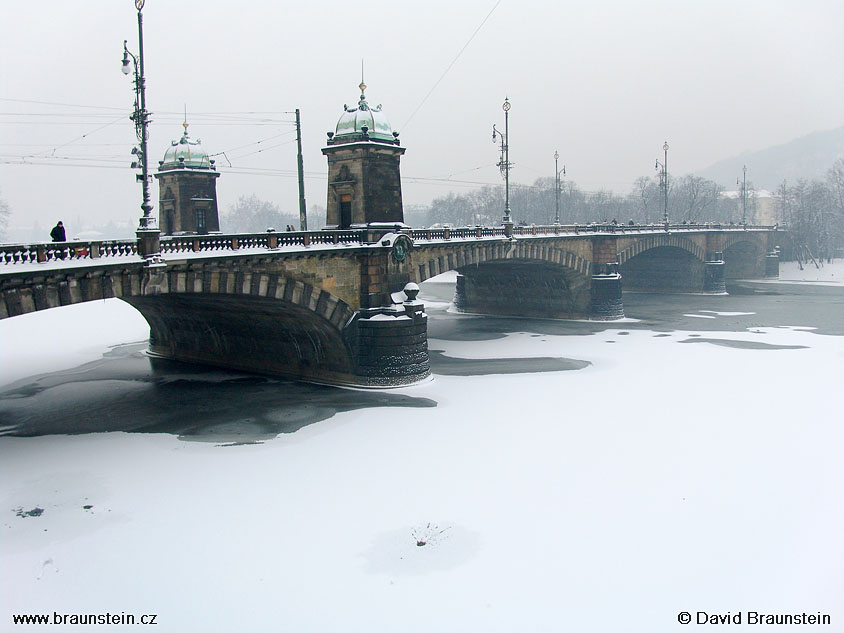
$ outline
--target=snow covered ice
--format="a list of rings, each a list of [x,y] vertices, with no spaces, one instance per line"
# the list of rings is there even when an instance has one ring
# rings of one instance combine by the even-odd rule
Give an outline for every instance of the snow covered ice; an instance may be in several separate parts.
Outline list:
[[[116,432],[16,437],[27,419],[5,417],[25,399],[59,390],[56,402],[93,398],[83,387],[90,362],[149,335],[142,317],[117,300],[72,306],[0,322],[2,342],[0,470],[0,562],[4,613],[0,630],[10,630],[11,613],[157,613],[158,631],[517,631],[640,632],[689,630],[676,620],[681,611],[829,612],[835,631],[844,624],[844,507],[840,493],[844,470],[839,394],[844,354],[840,312],[783,323],[764,315],[786,296],[671,297],[630,296],[626,311],[640,322],[594,324],[449,314],[441,293],[423,284],[433,358],[456,371],[435,372],[434,381],[387,393],[435,406],[358,406],[263,441],[201,441],[166,432]],[[122,380],[97,380],[97,387],[142,404],[159,385]],[[801,293],[806,285],[760,283],[755,288]],[[63,384],[45,388],[39,374],[69,372]],[[228,379],[224,373],[204,376],[208,395]],[[498,360],[511,359],[524,373],[498,373]],[[299,387],[279,380],[278,406]],[[232,427],[256,418],[247,401]],[[841,262],[826,273],[844,276]],[[674,325],[656,321],[667,310]],[[197,414],[182,406],[186,420]]]

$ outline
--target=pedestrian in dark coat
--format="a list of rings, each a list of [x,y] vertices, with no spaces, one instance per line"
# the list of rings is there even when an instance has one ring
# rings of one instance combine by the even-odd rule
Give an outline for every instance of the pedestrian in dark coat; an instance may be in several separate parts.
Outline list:
[[[65,229],[62,222],[60,220],[55,227],[51,230],[50,235],[53,242],[66,242],[66,234]]]

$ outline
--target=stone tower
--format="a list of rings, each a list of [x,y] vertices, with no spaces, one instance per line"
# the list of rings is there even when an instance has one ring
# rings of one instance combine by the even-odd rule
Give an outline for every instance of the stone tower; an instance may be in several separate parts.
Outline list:
[[[403,223],[403,212],[400,173],[400,158],[406,149],[399,146],[398,132],[393,131],[379,104],[375,109],[370,107],[365,96],[366,84],[360,83],[361,96],[356,108],[350,108],[346,105],[333,133],[329,131],[327,145],[322,150],[328,160],[328,187],[326,213],[326,225],[328,229],[362,227],[375,223],[396,224]]]
[[[185,121],[183,136],[177,141],[172,142],[159,166],[158,172],[153,175],[159,180],[159,204],[161,235],[202,234],[220,231],[216,191],[216,179],[221,175],[216,170],[214,162],[202,148],[200,140],[191,141],[187,132],[188,125]]]

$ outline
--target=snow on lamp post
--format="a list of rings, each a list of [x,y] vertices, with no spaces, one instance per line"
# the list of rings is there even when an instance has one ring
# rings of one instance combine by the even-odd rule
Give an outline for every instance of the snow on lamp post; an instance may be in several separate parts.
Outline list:
[[[663,219],[664,229],[667,233],[669,229],[668,208],[667,202],[668,198],[668,182],[667,159],[667,152],[669,148],[667,141],[663,144],[664,156],[664,160],[661,164],[658,158],[655,163],[655,168],[660,174],[661,185],[663,189],[664,209]]]
[[[561,175],[566,176],[566,171],[565,164],[561,171],[558,166],[559,153],[556,150],[554,154],[555,164],[555,224],[560,225],[560,209],[561,187]]]
[[[128,50],[126,39],[124,41],[124,53],[122,63],[122,71],[126,76],[134,69],[134,80],[135,96],[134,109],[130,119],[134,122],[139,145],[131,150],[137,159],[131,163],[132,168],[141,168],[141,174],[136,174],[136,180],[142,182],[142,214],[137,231],[139,254],[146,259],[158,260],[160,256],[160,232],[155,218],[151,213],[153,208],[150,197],[148,162],[148,136],[149,114],[146,108],[143,44],[143,25],[142,10],[146,0],[133,0],[137,11],[139,46],[139,53],[137,57]]]
[[[512,231],[512,226],[511,213],[509,199],[509,172],[512,165],[509,160],[509,111],[511,106],[508,98],[505,98],[502,108],[505,114],[505,130],[502,134],[493,124],[493,132],[492,136],[493,142],[496,142],[496,135],[500,136],[500,146],[501,156],[498,165],[505,180],[505,208],[503,221],[505,226],[505,233]]]
[[[743,168],[743,178],[741,182],[737,179],[737,186],[741,186],[742,208],[742,224],[745,229],[747,225],[746,220],[746,177],[747,169],[746,164]]]

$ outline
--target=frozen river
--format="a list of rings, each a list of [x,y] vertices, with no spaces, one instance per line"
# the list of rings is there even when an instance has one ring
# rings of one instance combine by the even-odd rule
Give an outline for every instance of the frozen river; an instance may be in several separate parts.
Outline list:
[[[782,277],[801,282],[735,282],[728,296],[625,294],[626,321],[609,323],[497,318],[449,313],[453,283],[424,283],[433,379],[419,386],[381,392],[328,388],[149,359],[144,353],[147,326],[132,308],[116,300],[57,309],[0,322],[0,531],[1,631],[11,627],[12,614],[157,614],[158,631],[682,631],[679,614],[802,614],[828,614],[833,624],[819,629],[844,631],[844,503],[839,492],[844,475],[840,388],[844,357],[844,266],[839,263],[822,271],[793,271],[784,264]]]

